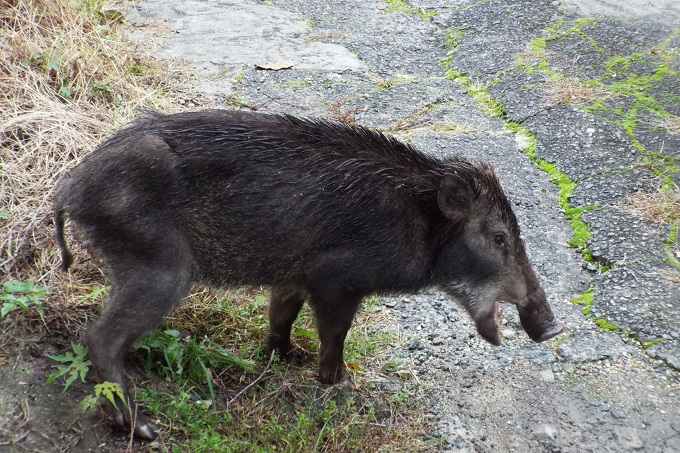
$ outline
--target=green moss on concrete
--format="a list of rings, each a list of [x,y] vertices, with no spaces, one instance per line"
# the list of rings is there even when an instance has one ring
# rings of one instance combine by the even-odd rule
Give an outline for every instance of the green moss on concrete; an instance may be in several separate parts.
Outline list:
[[[586,316],[593,319],[594,323],[603,330],[608,331],[621,331],[621,328],[611,323],[607,320],[601,317],[596,317],[592,312],[592,307],[594,300],[593,298],[594,294],[593,283],[591,283],[590,287],[578,296],[571,299],[571,302],[582,306],[581,312]]]
[[[501,118],[505,118],[505,109],[503,103],[493,98],[488,92],[488,85],[484,84],[479,84],[469,83],[467,86],[467,94],[475,100],[482,111],[491,116]]]
[[[675,223],[671,224],[669,235],[665,241],[665,247],[666,257],[664,261],[677,267],[680,268],[680,260],[676,257],[675,250],[677,250],[677,245],[679,234],[680,227],[678,219],[676,219]]]
[[[607,320],[601,318],[595,320],[595,324],[603,330],[608,331],[619,331],[622,329],[621,328],[608,322]]]
[[[384,0],[387,5],[386,12],[400,12],[408,14],[414,15],[424,20],[428,19],[437,15],[437,11],[432,8],[420,8],[412,7],[404,0]]]
[[[444,45],[449,49],[447,54],[441,61],[445,68],[449,69],[452,64],[452,60],[453,56],[459,47],[460,43],[460,39],[464,34],[464,30],[460,28],[456,27],[451,27],[445,31]],[[455,79],[455,76],[446,75],[450,78]]]
[[[664,340],[663,338],[659,338],[654,340],[652,340],[641,344],[643,349],[647,349],[652,346],[659,343],[663,342]]]
[[[488,85],[473,84],[469,77],[452,66],[453,55],[459,46],[463,32],[458,29],[450,29],[447,33],[447,44],[451,49],[442,61],[447,73],[447,78],[455,80],[466,88],[468,95],[476,100],[479,107],[486,113],[505,121],[507,129],[515,133],[517,144],[535,164],[549,175],[553,183],[559,187],[558,201],[571,225],[573,232],[567,244],[580,250],[584,260],[596,265],[600,272],[608,272],[611,268],[611,264],[595,258],[587,247],[586,243],[591,234],[585,222],[581,220],[582,213],[587,210],[598,209],[598,206],[576,207],[571,205],[570,198],[576,188],[577,182],[559,170],[555,164],[540,158],[536,155],[537,139],[529,130],[520,123],[511,120],[507,117],[503,103],[492,98],[488,91]],[[582,33],[580,27],[593,26],[597,22],[586,18],[575,22],[574,26],[565,30],[561,30],[564,24],[561,20],[553,26],[556,28],[545,30],[544,36],[535,38],[529,45],[529,51],[516,60],[516,68],[522,68],[528,72],[540,70],[547,74],[549,81],[557,81],[565,78],[562,74],[551,70],[548,65],[545,50],[549,40],[564,37],[570,33]],[[622,329],[603,318],[596,318],[592,312],[593,298],[593,284],[579,296],[571,301],[581,305],[583,314],[594,319],[595,324],[606,331],[618,331]],[[601,50],[592,39],[591,43],[596,49]],[[593,81],[587,83],[594,85],[601,82]]]
[[[570,301],[575,304],[582,305],[584,309],[588,308],[588,313],[590,313],[590,307],[593,303],[593,291],[594,293],[592,282],[590,287],[578,296],[571,299]]]

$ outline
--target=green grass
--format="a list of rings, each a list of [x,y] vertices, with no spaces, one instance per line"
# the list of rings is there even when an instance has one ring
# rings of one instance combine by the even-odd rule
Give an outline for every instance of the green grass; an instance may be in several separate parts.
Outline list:
[[[271,367],[266,369],[269,358],[263,340],[267,324],[267,293],[240,295],[216,294],[201,290],[193,295],[174,313],[163,329],[154,331],[136,343],[130,362],[147,378],[143,388],[136,388],[133,393],[160,429],[159,439],[146,447],[146,451],[181,452],[248,452],[395,451],[402,447],[415,451],[429,450],[432,441],[424,441],[423,428],[415,420],[420,411],[418,396],[424,387],[409,381],[398,394],[383,393],[366,382],[375,372],[406,380],[397,361],[382,363],[381,354],[397,341],[390,331],[374,327],[369,321],[382,300],[375,296],[365,299],[346,341],[344,358],[356,389],[348,385],[328,386],[316,381],[318,340],[311,310],[304,308],[294,326],[294,342],[310,354],[309,361],[299,366],[292,366],[275,357]],[[71,351],[51,358],[59,363],[59,369],[50,376],[49,382],[60,382],[65,392],[75,379],[83,380],[91,366],[84,347],[74,344]],[[102,383],[82,403],[84,410],[90,410],[106,399],[111,400],[118,389],[110,383]],[[375,411],[376,404],[400,416],[398,420],[386,419]]]

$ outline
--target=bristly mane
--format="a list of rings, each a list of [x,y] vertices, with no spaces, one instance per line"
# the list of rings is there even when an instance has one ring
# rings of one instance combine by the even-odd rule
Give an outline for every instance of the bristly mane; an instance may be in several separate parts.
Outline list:
[[[364,177],[373,177],[378,170],[385,181],[395,180],[400,181],[402,186],[421,194],[434,194],[439,190],[442,178],[448,174],[456,174],[468,182],[476,198],[486,200],[498,209],[511,226],[516,225],[516,219],[492,166],[485,161],[471,161],[459,155],[443,158],[438,158],[424,153],[413,146],[402,142],[388,134],[359,125],[350,125],[331,119],[301,117],[285,114],[257,114],[259,122],[251,122],[252,113],[226,110],[207,110],[200,112],[192,112],[169,115],[148,111],[129,126],[128,130],[155,129],[166,139],[191,141],[195,137],[211,136],[215,144],[242,134],[249,139],[230,144],[230,146],[246,146],[252,149],[273,149],[284,140],[290,149],[298,151],[320,149],[325,150],[325,154],[316,155],[318,159],[345,159],[353,164],[352,169],[363,168]],[[181,153],[190,153],[202,147],[186,146]],[[167,120],[174,121],[165,126],[157,124]],[[176,122],[177,118],[185,116],[186,121]],[[213,158],[220,156],[213,154]]]

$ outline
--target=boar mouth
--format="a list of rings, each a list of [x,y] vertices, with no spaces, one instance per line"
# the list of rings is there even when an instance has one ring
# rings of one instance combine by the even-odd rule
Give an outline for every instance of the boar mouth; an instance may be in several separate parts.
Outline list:
[[[501,344],[500,333],[500,320],[499,299],[496,299],[491,305],[491,309],[476,320],[477,331],[485,340],[494,345],[498,346]]]

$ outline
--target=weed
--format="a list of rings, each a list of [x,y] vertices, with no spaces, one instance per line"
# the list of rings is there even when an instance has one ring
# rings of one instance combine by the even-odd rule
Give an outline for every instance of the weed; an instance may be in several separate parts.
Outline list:
[[[435,124],[430,127],[430,129],[436,132],[444,132],[457,134],[471,136],[475,136],[479,134],[479,130],[467,124],[455,123],[444,123],[442,124]]]
[[[391,133],[402,132],[420,127],[426,127],[430,125],[431,120],[424,118],[427,113],[436,108],[448,103],[445,101],[436,101],[426,105],[415,109],[402,118],[397,121],[385,131]]]
[[[3,303],[0,309],[0,319],[5,318],[7,314],[16,309],[21,308],[25,310],[35,307],[42,317],[44,313],[42,303],[42,299],[49,291],[48,286],[37,286],[31,281],[10,280],[3,283],[0,295],[0,299]]]
[[[238,296],[214,294],[199,288],[169,320],[173,328],[154,332],[142,342],[138,353],[147,364],[146,369],[171,377],[166,383],[153,382],[140,392],[142,403],[160,423],[162,451],[249,452],[280,451],[286,452],[309,451],[377,451],[393,442],[398,442],[397,433],[414,433],[418,426],[384,427],[376,424],[375,413],[360,390],[349,392],[343,386],[329,387],[320,386],[314,378],[316,363],[305,364],[303,371],[277,360],[262,379],[234,402],[230,395],[239,394],[255,366],[250,362],[246,374],[234,375],[233,371],[241,370],[238,366],[221,371],[224,351],[219,351],[215,342],[225,343],[224,349],[238,350],[239,357],[253,358],[258,364],[265,360],[262,343],[266,322],[267,295],[259,293]],[[380,304],[380,296],[365,298],[346,342],[345,353],[348,368],[353,371],[355,382],[361,383],[364,373],[360,370],[378,351],[394,343],[393,335],[376,329],[362,319],[368,316],[380,316],[372,311]],[[306,350],[319,349],[311,311],[306,305],[293,328],[294,340]],[[402,394],[398,401],[388,401],[408,419],[407,409],[413,404],[414,394]],[[177,329],[178,325],[183,329],[210,335],[215,341],[182,336]],[[220,352],[219,360],[210,362],[215,350]],[[410,445],[422,442],[409,436]]]
[[[91,365],[91,361],[87,359],[87,351],[85,347],[71,342],[72,352],[68,350],[65,354],[47,357],[64,364],[58,366],[58,370],[49,375],[45,384],[50,384],[60,377],[67,375],[62,393],[66,391],[73,382],[79,377],[81,382],[85,382],[85,377]]]
[[[372,92],[380,91],[392,87],[407,84],[413,82],[413,78],[409,76],[396,75],[389,79],[379,78],[376,79],[377,88],[373,89]]]
[[[568,104],[575,105],[591,103],[597,100],[601,101],[609,98],[613,96],[603,85],[595,82],[588,83],[575,78],[556,77],[549,80],[547,99],[547,104],[553,106],[564,104]]]
[[[47,244],[52,244],[52,230],[43,223],[50,206],[50,188],[80,158],[114,129],[132,118],[134,112],[144,107],[164,111],[173,102],[172,87],[180,86],[185,77],[177,65],[141,55],[130,55],[133,48],[124,38],[121,28],[115,22],[101,26],[102,1],[90,0],[81,2],[54,0],[50,1],[9,1],[0,8],[2,23],[0,30],[0,96],[0,153],[3,167],[0,173],[0,204],[3,215],[0,243],[0,274],[25,279],[27,275],[50,275],[57,266],[57,256]],[[155,75],[161,72],[169,75],[162,80]],[[144,48],[144,43],[134,46],[137,51]],[[162,92],[166,95],[161,99],[157,94]]]
[[[665,261],[679,268],[680,268],[680,251],[677,247],[678,232],[680,229],[680,192],[675,184],[672,185],[664,184],[657,191],[650,193],[640,191],[635,193],[627,199],[632,210],[641,216],[645,220],[659,224],[665,224],[669,225],[669,232],[668,236],[664,242],[666,250],[666,256]]]
[[[117,383],[113,383],[107,381],[94,385],[94,394],[86,396],[81,403],[82,412],[86,412],[88,410],[95,409],[99,404],[100,398],[103,397],[108,401],[116,408],[118,408],[116,400],[125,402],[124,394],[121,385]]]
[[[574,373],[570,373],[566,375],[567,379],[573,383],[580,383],[582,378]]]
[[[468,90],[468,96],[472,97],[477,103],[481,110],[487,114],[499,118],[503,118],[505,115],[505,110],[503,104],[499,101],[495,99],[489,94],[488,89],[489,85],[477,82],[472,82],[465,85]]]
[[[249,105],[248,101],[243,97],[236,94],[230,94],[225,97],[224,102],[225,106],[237,108]]]

